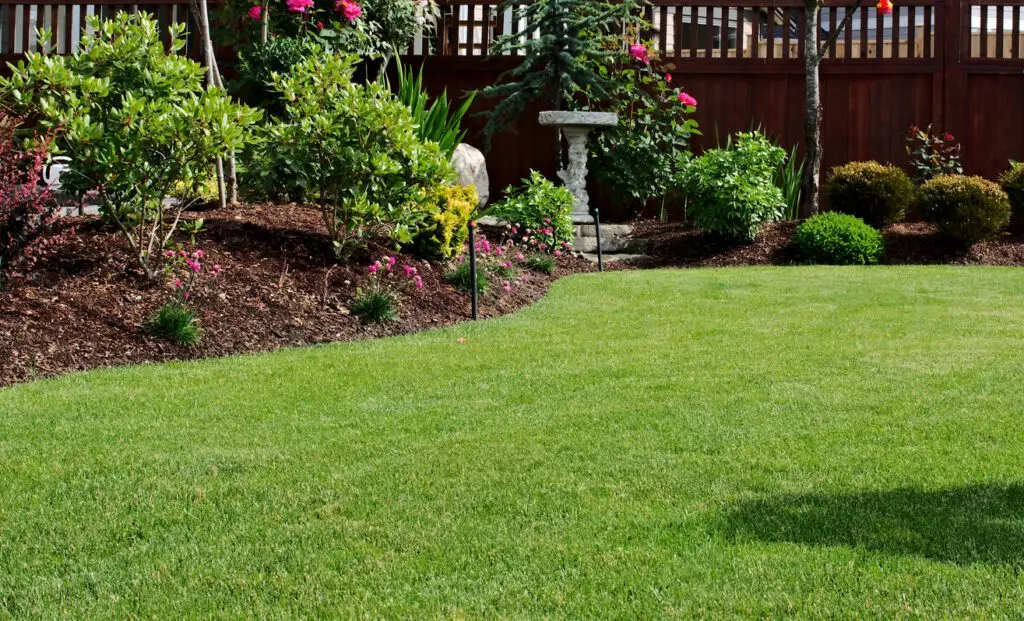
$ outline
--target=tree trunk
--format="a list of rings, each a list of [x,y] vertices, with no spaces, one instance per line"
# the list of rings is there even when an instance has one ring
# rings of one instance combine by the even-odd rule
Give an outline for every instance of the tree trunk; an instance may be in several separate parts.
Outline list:
[[[193,14],[197,15],[201,38],[204,63],[207,69],[206,85],[208,89],[216,86],[220,78],[216,63],[210,30],[207,0],[190,0],[190,4]],[[217,158],[217,177],[219,206],[223,209],[227,204],[227,196],[223,158]]]
[[[260,38],[260,42],[264,44],[268,42],[269,32],[269,0],[264,0],[261,4],[261,15]]]
[[[806,87],[805,106],[805,142],[806,160],[803,173],[800,210],[800,217],[805,218],[818,214],[819,208],[819,194],[820,172],[822,156],[821,133],[822,108],[820,94],[820,77],[819,73],[820,61],[818,34],[818,17],[819,11],[818,0],[805,0],[805,83]]]

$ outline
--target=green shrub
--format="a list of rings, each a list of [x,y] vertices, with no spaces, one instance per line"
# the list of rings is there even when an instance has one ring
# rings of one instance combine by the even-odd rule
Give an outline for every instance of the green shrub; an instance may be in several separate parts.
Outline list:
[[[456,184],[451,186],[443,186],[437,190],[437,209],[432,210],[424,228],[417,233],[412,244],[412,252],[417,256],[425,259],[446,260],[457,256],[461,251],[468,236],[468,224],[479,202],[475,187]]]
[[[1008,197],[997,184],[976,176],[948,175],[939,175],[927,181],[918,189],[915,204],[925,220],[933,224],[942,232],[969,245],[996,235],[1006,227],[1010,218],[1010,205]]]
[[[766,223],[779,220],[785,213],[785,200],[781,190],[775,184],[775,175],[786,159],[786,152],[758,132],[737,133],[727,149],[712,149],[690,162],[681,176],[694,222],[699,229],[736,240],[752,241],[761,227]]]
[[[0,79],[3,104],[38,123],[37,130],[42,133],[56,132],[55,150],[72,158],[62,178],[63,190],[79,198],[95,189],[104,216],[119,226],[149,279],[155,280],[161,272],[163,246],[173,237],[178,218],[188,202],[170,206],[163,200],[177,188],[186,196],[195,196],[215,165],[216,159],[242,147],[248,139],[248,127],[260,119],[260,112],[234,103],[222,89],[204,89],[205,68],[181,53],[184,46],[184,23],[170,28],[170,49],[166,49],[158,23],[146,13],[131,14],[120,12],[112,20],[89,19],[90,31],[83,32],[79,53],[69,56],[30,53],[11,70],[11,77]]]
[[[198,344],[201,339],[201,328],[198,318],[193,310],[177,302],[173,301],[165,304],[151,318],[148,325],[149,332],[154,336],[171,342],[179,346],[192,346]]]
[[[455,286],[457,290],[466,293],[471,292],[472,282],[470,264],[468,258],[446,272],[444,276],[446,282]],[[486,294],[489,289],[489,280],[485,269],[480,265],[478,265],[476,282],[478,294],[482,296]]]
[[[527,257],[525,263],[528,268],[532,270],[548,274],[553,274],[556,266],[554,258],[552,256],[545,254],[535,254]]]
[[[870,225],[877,227],[900,222],[904,219],[908,207],[913,199],[915,188],[913,183],[903,170],[893,165],[883,165],[873,161],[853,162],[833,168],[829,174],[824,188],[828,199],[830,209],[861,218]]]
[[[399,243],[410,243],[415,232],[423,228],[436,204],[431,201],[432,189],[454,177],[454,171],[436,143],[424,142],[416,137],[410,112],[381,84],[354,85],[352,78],[359,57],[327,54],[308,58],[294,66],[290,75],[274,77],[274,85],[287,102],[284,120],[270,126],[266,147],[287,162],[308,194],[308,198],[320,206],[325,224],[338,256],[342,258],[363,244],[370,235],[386,234]]]
[[[372,324],[394,321],[398,319],[398,302],[396,296],[389,291],[375,290],[370,290],[365,292],[358,292],[349,310],[352,314],[360,319],[363,323]]]
[[[805,221],[797,228],[793,241],[802,259],[811,263],[835,265],[873,265],[880,261],[884,248],[883,238],[880,232],[855,216],[832,212],[817,215]]]
[[[571,216],[575,199],[567,187],[556,185],[538,172],[533,170],[520,188],[510,187],[505,190],[505,199],[493,206],[488,213],[516,226],[522,235],[528,237],[538,232],[550,229],[549,233],[539,233],[535,238],[539,243],[533,245],[538,247],[542,242],[548,251],[553,251],[564,243],[571,243],[575,235]],[[530,229],[530,234],[526,233],[524,229]]]
[[[1012,214],[1016,218],[1020,219],[1024,218],[1024,163],[1015,162],[1011,164],[1011,168],[1002,174],[998,179],[1003,190],[1007,195],[1010,202]]]

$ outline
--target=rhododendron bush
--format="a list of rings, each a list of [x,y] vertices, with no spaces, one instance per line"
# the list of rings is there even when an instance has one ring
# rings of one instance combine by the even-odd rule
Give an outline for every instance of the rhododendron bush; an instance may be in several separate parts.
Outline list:
[[[156,279],[160,273],[164,247],[170,243],[185,203],[165,201],[176,189],[194,197],[196,188],[207,180],[217,158],[243,146],[248,139],[247,128],[259,118],[260,112],[235,104],[222,89],[203,89],[204,68],[179,52],[184,48],[184,24],[170,28],[170,48],[166,47],[157,21],[144,13],[130,14],[123,12],[108,20],[90,19],[90,34],[84,34],[79,52],[72,56],[48,56],[30,52],[0,84],[4,104],[38,123],[35,129],[44,134],[55,133],[54,150],[71,157],[69,168],[62,176],[63,190],[80,198],[94,192],[105,218],[116,225],[128,241],[148,279]]]
[[[434,198],[437,186],[454,177],[454,171],[436,144],[417,139],[409,111],[381,84],[358,85],[351,82],[357,57],[328,55],[318,58],[310,58],[296,65],[290,75],[275,77],[274,85],[287,103],[283,121],[269,125],[264,145],[291,167],[310,200],[320,205],[325,226],[339,258],[345,258],[372,236],[384,233],[397,242],[410,243],[417,230],[432,225],[428,217],[439,208]]]

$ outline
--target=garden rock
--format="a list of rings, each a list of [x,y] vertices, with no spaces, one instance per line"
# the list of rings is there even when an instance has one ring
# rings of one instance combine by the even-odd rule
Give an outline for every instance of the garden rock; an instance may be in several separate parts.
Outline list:
[[[475,186],[479,198],[481,207],[488,203],[489,195],[489,178],[483,153],[471,145],[461,143],[456,148],[452,157],[452,163],[456,170],[461,184]]]

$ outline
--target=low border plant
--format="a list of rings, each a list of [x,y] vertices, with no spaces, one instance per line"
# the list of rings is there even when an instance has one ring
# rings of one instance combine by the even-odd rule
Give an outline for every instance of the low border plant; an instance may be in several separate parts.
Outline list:
[[[379,324],[399,320],[399,310],[402,291],[411,287],[418,290],[424,288],[423,280],[416,267],[407,264],[402,266],[401,276],[396,269],[397,259],[392,256],[385,256],[367,265],[368,278],[365,284],[357,288],[354,298],[349,307],[350,312],[365,324]]]
[[[943,233],[969,246],[997,235],[1007,226],[1010,220],[1010,202],[1008,196],[997,184],[977,176],[949,175],[939,175],[926,182],[918,189],[915,204],[925,220],[933,224]]]
[[[885,247],[882,233],[855,216],[834,212],[826,212],[815,216],[803,222],[797,229],[793,238],[793,242],[801,259],[810,263],[832,265],[874,265],[880,262]]]

